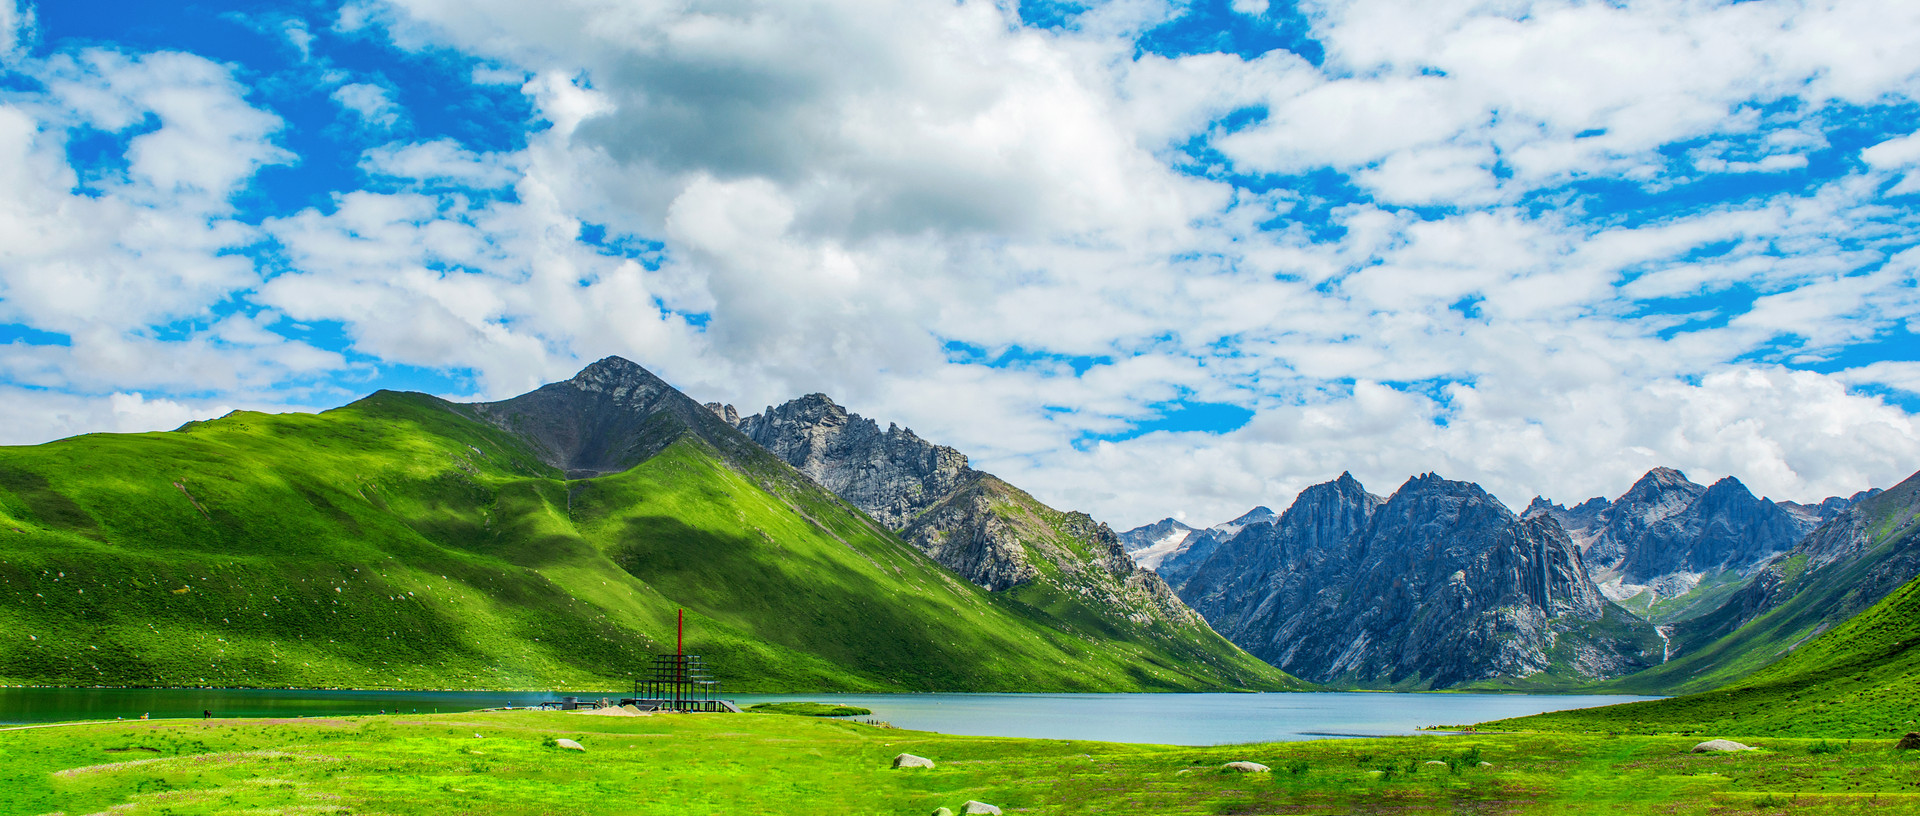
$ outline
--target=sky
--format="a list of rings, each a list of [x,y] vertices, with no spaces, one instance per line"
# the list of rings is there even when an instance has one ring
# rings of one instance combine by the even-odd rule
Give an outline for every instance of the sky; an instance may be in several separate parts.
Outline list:
[[[991,3],[978,0],[291,0],[287,2],[0,0],[0,444],[34,444],[79,433],[163,430],[236,410],[325,410],[385,387],[471,400],[508,398],[615,354],[640,363],[699,400],[734,404],[745,414],[817,391],[868,417],[909,427],[1051,503],[1126,528],[1168,516],[1214,524],[1349,471],[1381,495],[1421,472],[1480,482],[1510,506],[1618,495],[1650,467],[1676,466],[1701,483],[1731,475],[1773,499],[1805,501],[1898,483],[1920,464],[1920,5],[1907,0],[1537,0],[1244,0]]]

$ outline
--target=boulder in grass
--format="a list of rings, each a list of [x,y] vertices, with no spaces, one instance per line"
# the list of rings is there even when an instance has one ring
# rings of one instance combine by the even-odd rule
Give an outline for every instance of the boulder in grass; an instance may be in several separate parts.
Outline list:
[[[1895,745],[1896,749],[1907,750],[1920,750],[1920,732],[1909,732]]]
[[[1723,739],[1715,739],[1699,743],[1691,749],[1693,753],[1744,751],[1756,750],[1752,747],[1736,742]]]
[[[566,738],[559,738],[554,740],[554,746],[561,749],[585,752],[586,750],[582,744],[574,740]]]
[[[979,801],[969,800],[963,804],[961,812],[962,816],[1001,816],[1002,812],[999,807]]]
[[[935,763],[930,759],[906,753],[902,753],[893,758],[892,767],[896,769],[923,768],[931,769],[935,767]]]
[[[932,816],[954,816],[953,811],[946,807],[942,806],[933,811]]]
[[[1263,764],[1247,761],[1235,761],[1227,763],[1222,766],[1222,770],[1229,771],[1234,771],[1244,773],[1263,773],[1270,772],[1270,768]]]

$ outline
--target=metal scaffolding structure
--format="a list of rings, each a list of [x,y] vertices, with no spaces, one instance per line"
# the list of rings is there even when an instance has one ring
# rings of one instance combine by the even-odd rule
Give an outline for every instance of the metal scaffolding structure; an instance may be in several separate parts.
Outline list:
[[[702,656],[684,653],[684,611],[678,614],[675,654],[654,656],[650,673],[643,681],[635,681],[634,698],[621,702],[645,709],[681,712],[738,712],[738,708],[728,701],[718,698],[720,684],[707,671]]]

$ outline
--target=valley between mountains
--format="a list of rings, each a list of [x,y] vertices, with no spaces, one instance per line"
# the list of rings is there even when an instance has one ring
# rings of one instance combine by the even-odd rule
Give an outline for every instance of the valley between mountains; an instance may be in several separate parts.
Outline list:
[[[1657,468],[1620,496],[1564,505],[1542,498],[1516,514],[1477,485],[1424,473],[1379,496],[1347,474],[1307,489],[1280,513],[1262,506],[1217,527],[1193,528],[1171,519],[1119,534],[1086,514],[1052,508],[946,447],[849,412],[818,393],[747,415],[730,405],[697,402],[632,362],[610,357],[563,381],[502,402],[465,404],[387,391],[318,415],[235,414],[164,433],[86,436],[0,451],[0,682],[8,684],[404,688],[625,688],[671,640],[675,609],[688,610],[689,650],[705,654],[728,689],[744,691],[1050,691],[1384,689],[1598,690],[1669,694],[1783,682],[1781,672],[1870,668],[1909,683],[1905,653],[1920,626],[1907,614],[1920,564],[1910,533],[1920,510],[1920,480],[1804,505],[1758,498],[1732,477],[1706,486]]]

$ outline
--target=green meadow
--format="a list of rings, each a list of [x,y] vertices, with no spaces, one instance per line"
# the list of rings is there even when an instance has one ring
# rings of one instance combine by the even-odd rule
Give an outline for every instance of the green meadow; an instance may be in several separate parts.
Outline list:
[[[0,814],[361,813],[638,814],[923,814],[977,799],[1012,813],[1291,814],[1570,814],[1913,813],[1920,809],[1920,751],[1896,751],[1891,740],[1749,739],[1760,750],[1734,754],[1692,754],[1693,737],[1485,734],[1190,747],[951,736],[800,716],[748,714],[621,717],[552,712],[481,713],[324,719],[112,722],[0,730]],[[931,770],[892,770],[889,760],[903,751],[935,760]],[[1220,766],[1239,759],[1268,765],[1269,773],[1227,773]],[[584,753],[559,748],[560,737],[578,741]]]

